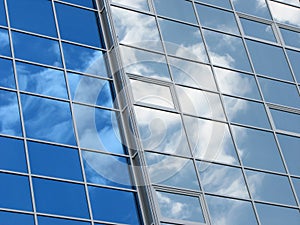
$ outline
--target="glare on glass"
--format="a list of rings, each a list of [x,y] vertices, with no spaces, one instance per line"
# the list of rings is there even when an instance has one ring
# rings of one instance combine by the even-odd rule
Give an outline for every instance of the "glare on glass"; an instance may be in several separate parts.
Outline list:
[[[300,133],[300,115],[294,113],[277,110],[271,109],[270,111],[275,125],[276,129],[280,130],[284,130],[297,133]]]
[[[271,19],[270,13],[269,11],[266,3],[265,0],[253,0],[249,1],[239,0],[233,0],[232,2],[234,6],[237,11],[255,16],[260,17],[262,17],[266,19]]]
[[[0,55],[9,56],[11,56],[10,42],[9,40],[8,31],[5,29],[0,28]]]
[[[13,69],[13,65],[11,60],[0,58],[0,86],[11,88],[15,88],[15,82]]]
[[[298,48],[300,48],[300,33],[295,31],[290,30],[282,28],[280,28],[281,35],[283,36],[284,41],[286,45]]]
[[[25,224],[30,225],[34,225],[34,219],[33,215],[27,214],[17,213],[4,211],[0,211],[0,219],[1,223],[5,224],[6,225],[20,225]]]

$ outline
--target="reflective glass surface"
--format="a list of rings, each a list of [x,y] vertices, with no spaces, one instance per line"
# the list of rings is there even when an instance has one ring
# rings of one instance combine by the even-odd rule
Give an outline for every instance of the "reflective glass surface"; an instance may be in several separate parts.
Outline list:
[[[251,70],[248,58],[241,38],[236,37],[207,30],[204,30],[204,37],[205,37],[211,59],[214,64],[230,68],[238,69],[247,71],[251,71]]]
[[[68,103],[44,98],[21,94],[22,108],[27,136],[28,137],[33,138],[66,144],[74,145],[76,144],[74,134],[72,121],[71,116],[70,107]]]
[[[289,80],[293,80],[292,79],[291,73],[289,68],[282,48],[278,47],[253,41],[247,40],[247,44],[254,67],[255,71],[260,74],[269,76],[281,79]]]
[[[217,6],[226,8],[231,9],[231,6],[229,0],[222,0],[224,1],[216,0],[197,0],[195,1],[203,2],[209,4],[211,4]]]
[[[31,199],[30,191],[29,182],[28,178],[24,176],[15,175],[3,173],[0,173],[1,186],[0,193],[0,207],[3,208],[8,208],[22,210],[30,211],[32,210]]]
[[[199,197],[190,196],[178,194],[156,191],[156,195],[159,206],[160,212],[162,217],[172,219],[182,220],[189,221],[204,223],[205,223]],[[181,210],[178,210],[178,206],[179,208]]]
[[[284,130],[293,132],[300,133],[300,115],[283,111],[276,110],[270,109],[271,113],[275,126],[278,130]]]
[[[215,8],[197,4],[196,7],[200,21],[201,25],[207,27],[230,33],[239,34],[239,32],[236,21],[235,22],[235,17],[233,13],[227,11],[221,10]]]
[[[280,28],[280,31],[283,37],[285,44],[293,47],[300,48],[300,33],[298,32],[297,32],[290,30],[282,28]]]
[[[296,194],[299,202],[300,199],[300,179],[294,178],[292,178],[293,183],[295,191],[296,191]],[[300,216],[299,217],[300,219]]]
[[[254,76],[253,76],[246,74],[228,70],[219,68],[214,68],[215,73],[219,88],[222,93],[227,94],[239,96],[249,98],[260,99],[260,95],[258,89]]]
[[[135,111],[137,119],[140,136],[144,149],[156,151],[161,152],[177,154],[182,155],[188,155],[190,154],[188,145],[181,119],[179,114],[171,113],[163,111],[145,108],[139,107],[135,107]]]
[[[104,57],[105,57],[103,52],[102,51],[84,47],[76,45],[66,43],[62,43],[62,46],[64,54],[65,61],[67,69],[73,70],[90,74],[94,75],[98,75],[106,77],[108,74]]]
[[[258,130],[240,127],[236,126],[232,126],[233,135],[237,146],[238,152],[242,161],[244,166],[252,167],[256,168],[276,171],[281,172],[285,172],[278,149],[276,144],[275,139],[272,133]]]
[[[9,0],[7,1],[10,20],[10,25],[14,28],[20,29],[32,32],[57,37],[53,12],[52,9],[52,5],[51,1],[46,0],[36,1],[27,1]]]
[[[238,162],[235,150],[230,133],[229,132],[228,125],[224,123],[209,121],[210,120],[199,119],[192,117],[184,116],[184,124],[186,128],[188,138],[190,142],[192,151],[195,157],[206,160],[213,161],[222,162],[232,164],[237,164]]]
[[[288,168],[289,172],[292,174],[300,176],[300,165],[299,161],[300,157],[300,153],[299,149],[300,143],[300,138],[290,136],[282,135],[277,134],[277,135],[282,152]]]
[[[85,1],[79,0],[64,0],[62,1],[71,3],[76,4],[87,7],[94,8],[95,5],[94,0],[83,0]]]
[[[73,225],[89,225],[92,223],[79,221],[65,219],[55,218],[52,217],[38,216],[38,224],[41,225]]]
[[[297,51],[287,50],[288,57],[291,64],[291,66],[296,77],[298,83],[300,83],[300,63],[299,65],[300,57],[300,52]]]
[[[0,211],[0,220],[2,224],[9,225],[24,225],[22,224],[30,225],[34,225],[34,219],[33,215],[17,213],[10,212]]]
[[[19,110],[17,97],[16,93],[8,91],[0,90],[0,119],[1,117],[0,124],[0,133],[2,133],[12,135],[21,136],[22,134]]]
[[[163,19],[158,20],[160,26],[163,39],[168,54],[204,62],[207,62],[207,56],[202,40],[199,28]]]
[[[128,7],[131,7],[142,10],[149,11],[148,1],[146,0],[112,0],[112,2],[122,4]]]
[[[1,0],[0,3],[0,25],[4,25],[5,26],[7,25],[6,16],[4,4],[4,0]]]
[[[275,38],[273,30],[271,26],[266,24],[250,20],[242,18],[240,18],[241,23],[244,31],[245,35],[254,37],[262,39],[269,41],[276,42],[276,38]]]
[[[65,79],[63,71],[48,68],[20,62],[16,62],[16,67],[18,79],[19,86],[20,90],[22,90],[39,94],[51,96],[61,98],[68,98],[66,87]]]
[[[254,199],[259,200],[278,203],[284,204],[295,205],[295,201],[288,178],[289,177],[272,174],[247,170],[246,173],[247,179],[251,194]]]
[[[25,153],[24,144],[22,140],[14,139],[12,138],[0,137],[0,156],[1,154],[0,161],[0,169],[17,171],[20,172],[27,172],[26,160]]]
[[[198,162],[197,167],[198,167],[198,171],[200,175],[201,181],[204,191],[211,193],[223,195],[228,196],[244,198],[249,198],[248,192],[246,188],[245,181],[241,169],[232,167],[215,164],[203,162]]]
[[[267,115],[263,104],[236,98],[224,96],[223,99],[225,104],[225,108],[228,117],[231,122],[244,124],[247,125],[256,126],[265,128],[269,128],[270,127]]]
[[[193,162],[190,160],[164,155],[153,153],[146,152],[145,154],[147,165],[147,167],[152,183],[165,185],[168,186],[189,189],[198,190],[200,189],[196,174],[195,168]]]
[[[99,26],[95,12],[66,5],[64,4],[56,3],[55,5],[57,14],[60,33],[62,39],[68,40],[97,47],[104,47],[103,41],[101,39],[98,26]]]
[[[49,65],[61,67],[62,65],[61,60],[61,56],[59,46],[57,41],[52,40],[48,39],[17,32],[12,32],[12,36],[15,55],[18,58],[31,61]]]
[[[0,58],[0,86],[11,88],[15,88],[15,82],[13,69],[13,65],[11,60],[7,60],[7,59]]]
[[[242,201],[231,199],[216,197],[207,195],[206,198],[209,211],[211,216],[212,224],[223,225],[238,225],[242,224],[247,225],[253,225],[257,224],[254,212],[252,206],[250,202]]]
[[[82,185],[51,180],[42,179],[38,178],[33,178],[33,186],[37,211],[42,213],[46,213],[76,217],[89,218],[89,217],[84,186]]]
[[[292,107],[296,108],[300,108],[300,101],[299,94],[295,85],[285,83],[263,78],[258,78],[263,95],[265,99],[265,101],[273,103]]]
[[[254,16],[261,17],[268,19],[271,19],[269,11],[266,4],[265,0],[251,0],[247,1],[241,0],[232,0],[232,2],[236,10],[243,13],[249,14]]]
[[[97,187],[90,186],[88,187],[93,214],[94,219],[99,220],[120,223],[125,223],[135,225],[139,225],[140,223],[136,206],[135,197],[134,193],[118,190],[109,189]]]
[[[32,173],[35,174],[49,176],[68,179],[78,180],[82,180],[82,176],[81,171],[79,156],[77,150],[69,148],[33,142],[27,142],[30,162],[31,170]]]
[[[68,73],[68,83],[70,88],[71,96],[73,101],[86,103],[113,108],[112,85],[113,84],[109,81],[95,78],[92,77],[84,76],[72,73]]]
[[[80,146],[84,148],[94,149],[116,153],[124,154],[124,150],[120,138],[118,126],[115,113],[113,111],[96,108],[84,106],[82,105],[74,104],[73,107]]]
[[[164,16],[169,17],[187,22],[193,23],[197,23],[192,3],[188,1],[182,0],[163,0],[165,1],[158,0],[154,0],[154,4],[156,9],[157,14]]]
[[[298,210],[296,209],[287,208],[283,207],[269,205],[261,204],[256,204],[256,206],[260,220],[261,224],[264,225],[270,225],[268,224],[277,225],[285,224],[294,225],[298,225],[300,220],[300,214]]]
[[[9,40],[8,31],[5,29],[0,28],[0,55],[9,56],[11,56],[10,42]]]

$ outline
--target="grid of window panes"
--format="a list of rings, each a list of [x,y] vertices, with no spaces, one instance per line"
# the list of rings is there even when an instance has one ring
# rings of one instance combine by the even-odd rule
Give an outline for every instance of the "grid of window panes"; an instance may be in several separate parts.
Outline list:
[[[136,191],[131,182],[132,176],[129,169],[130,159],[120,140],[117,118],[119,113],[115,101],[113,80],[109,73],[105,58],[107,53],[102,32],[100,17],[103,12],[99,4],[90,0],[66,0],[62,1],[50,0],[0,0],[0,154],[0,224],[11,225],[64,225],[141,224],[136,199]]]
[[[131,90],[131,97],[141,144],[153,190],[159,222],[165,225],[176,224],[249,225],[300,224],[300,95],[300,2],[296,0],[285,1],[271,0],[137,0],[111,0],[111,10],[116,36],[120,45],[120,53]]]

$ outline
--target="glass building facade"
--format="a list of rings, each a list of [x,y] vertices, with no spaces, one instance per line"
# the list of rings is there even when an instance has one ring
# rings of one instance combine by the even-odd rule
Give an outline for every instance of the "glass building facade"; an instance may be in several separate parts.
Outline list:
[[[299,0],[100,0],[0,0],[0,225],[238,225],[300,225],[300,4]]]

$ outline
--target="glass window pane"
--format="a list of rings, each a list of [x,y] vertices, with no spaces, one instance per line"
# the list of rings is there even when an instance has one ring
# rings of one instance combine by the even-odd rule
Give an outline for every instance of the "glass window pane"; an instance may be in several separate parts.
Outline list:
[[[261,224],[264,225],[270,225],[268,224],[277,225],[287,224],[292,225],[298,225],[300,220],[300,215],[299,211],[300,210],[283,207],[269,205],[263,204],[258,204],[257,202],[256,206],[260,220]]]
[[[199,197],[190,196],[172,193],[163,192],[159,191],[156,191],[156,195],[158,202],[161,215],[163,218],[167,218],[176,220],[191,221],[201,223],[205,223]]]
[[[0,161],[0,168],[6,170],[11,170],[21,172],[27,172],[27,166],[24,147],[24,144],[22,140],[14,139],[12,138],[0,137],[0,156],[1,154]]]
[[[208,51],[210,55],[211,59],[214,64],[230,68],[238,69],[247,71],[251,71],[251,70],[248,58],[241,38],[236,37],[211,31],[207,30],[204,30],[204,34],[208,47]]]
[[[300,165],[299,161],[300,157],[300,153],[299,149],[300,143],[300,138],[290,136],[282,135],[277,134],[277,135],[282,152],[288,168],[289,172],[292,174],[300,176]]]
[[[140,107],[135,106],[135,110],[136,118],[138,123],[138,127],[140,135],[141,141],[145,150],[149,150],[168,153],[174,154],[185,155],[190,155],[190,153],[186,137],[182,123],[181,118],[179,114],[171,113],[163,111]]]
[[[299,64],[300,58],[300,52],[289,50],[287,50],[288,57],[295,76],[296,76],[297,82],[300,83],[300,62]]]
[[[263,78],[258,78],[265,100],[265,101],[273,103],[292,107],[296,108],[300,108],[300,101],[299,94],[295,85],[285,83]]]
[[[19,88],[22,90],[35,93],[61,98],[68,98],[65,81],[64,72],[59,70],[56,70],[44,67],[32,65],[26,63],[16,62],[16,66],[18,78]]]
[[[296,6],[300,6],[300,4],[299,0],[276,0],[279,2],[291,4]]]
[[[4,4],[4,0],[1,0],[0,3],[0,25],[7,26],[6,16]]]
[[[173,55],[189,59],[196,60],[204,62],[207,62],[207,55],[203,44],[202,39],[199,28],[163,19],[158,20],[161,30],[163,39],[166,47],[167,53]]]
[[[198,88],[212,90],[217,90],[216,85],[214,80],[212,71],[210,66],[185,60],[169,57],[169,62],[170,68],[172,72],[174,80],[176,83],[185,85]]]
[[[101,37],[99,33],[100,32],[98,27],[99,23],[97,20],[97,15],[95,12],[79,8],[66,5],[65,4],[55,3],[56,10],[61,37],[63,39],[81,43],[93,46],[98,47],[104,48],[105,47]]]
[[[129,0],[112,0],[112,2],[125,5],[127,7],[131,7],[142,10],[149,11],[148,0],[139,0],[137,1],[133,0],[135,1]]]
[[[220,91],[226,94],[234,95],[248,98],[261,99],[256,82],[254,76],[238,72],[223,69],[219,68],[214,68],[215,73],[218,84]]]
[[[11,56],[10,42],[9,40],[8,31],[5,29],[0,28],[0,55],[9,56]]]
[[[275,139],[272,133],[253,129],[245,128],[237,126],[232,126],[233,136],[234,136],[240,158],[241,158],[244,166],[252,167],[256,168],[276,171],[281,172],[285,172],[279,151],[276,144]]]
[[[219,95],[217,94],[212,93],[194,89],[190,88],[181,87],[177,86],[176,89],[178,96],[180,105],[183,112],[186,113],[202,117],[221,120],[225,120],[224,112],[222,106]]]
[[[300,202],[300,179],[292,178],[293,183],[296,193],[298,199]],[[300,215],[299,218],[300,220]]]
[[[79,102],[87,103],[106,107],[113,108],[113,102],[114,100],[112,94],[113,89],[112,82],[105,80],[80,75],[72,73],[68,73],[68,82],[70,89],[72,100]]]
[[[222,98],[224,99],[225,109],[227,111],[227,115],[230,121],[235,123],[239,123],[247,125],[256,126],[265,128],[269,128],[270,126],[266,112],[263,104],[236,98],[225,96]],[[248,116],[250,115],[256,115],[254,116]]]
[[[119,131],[118,124],[115,112],[107,110],[96,108],[73,104],[77,130],[80,146],[84,148],[94,149],[116,153],[124,154],[124,150],[120,136]]]
[[[160,38],[158,30],[156,23],[155,18],[152,16],[147,15],[131,11],[114,7],[112,7],[112,11],[114,22],[115,27],[119,42],[122,43],[144,48],[155,50],[162,51],[162,47]]]
[[[65,102],[21,94],[22,109],[24,117],[25,126],[27,137],[56,142],[66,144],[74,145],[76,144],[75,140],[70,108],[68,103]]]
[[[1,186],[0,193],[0,207],[3,208],[10,208],[20,210],[32,211],[32,208],[30,190],[28,178],[26,176],[22,176],[3,173],[0,173]]]
[[[200,189],[193,161],[177,157],[170,156],[147,152],[145,154],[147,164],[147,168],[150,176],[151,182],[155,184],[160,184],[173,187],[189,189],[198,190]]]
[[[62,1],[67,2],[80,5],[83,6],[91,8],[95,8],[95,4],[94,0],[83,0],[85,1],[79,0],[64,0]]]
[[[204,5],[196,4],[196,8],[200,19],[201,25],[204,26],[222,31],[237,34],[239,34],[239,32],[235,18],[234,14],[230,12],[211,7],[209,7]]]
[[[41,216],[38,216],[38,224],[41,225],[73,225],[91,225],[91,223],[89,222],[85,222],[72,220],[66,219],[57,218]]]
[[[287,177],[268,173],[258,172],[247,170],[246,172],[249,188],[253,198],[257,200],[279,203],[283,204],[296,205],[295,201],[289,181]]]
[[[169,87],[141,81],[131,79],[130,82],[131,88],[135,102],[148,104],[158,106],[170,108],[174,108],[171,92]]]
[[[151,77],[158,79],[170,80],[170,76],[167,65],[166,59],[164,55],[162,55],[154,53],[133,48],[122,46],[120,46],[121,56],[122,56],[123,64],[125,72],[133,74]]]
[[[99,220],[120,223],[125,223],[133,225],[140,225],[139,217],[137,209],[137,205],[134,193],[123,191],[104,188],[101,188],[89,186],[89,192],[93,214],[94,219]]]
[[[52,5],[51,1],[46,0],[34,1],[27,1],[9,0],[7,1],[10,20],[10,25],[14,28],[20,29],[28,31],[42,34],[50,36],[57,36],[56,31],[55,23],[52,9]]]
[[[184,124],[186,128],[188,138],[190,142],[191,148],[195,157],[202,159],[232,164],[238,164],[238,162],[235,150],[229,130],[228,125],[224,123],[216,122],[208,120],[199,119],[192,117],[184,116]]]
[[[212,196],[206,196],[206,199],[208,206],[209,211],[211,216],[212,224],[229,225],[253,225],[257,224],[254,212],[252,207],[251,202],[235,200],[233,199],[216,197]]]
[[[298,16],[300,12],[300,8],[293,7],[283,4],[271,1],[270,0],[269,5],[270,9],[275,20],[275,21],[286,24],[295,26],[300,27],[299,20],[299,16]]]
[[[293,132],[300,133],[300,115],[283,111],[275,110],[271,109],[271,114],[273,118],[274,124],[275,122],[275,127],[279,130],[284,130]]]
[[[104,154],[93,152],[86,151],[82,151],[82,155],[85,172],[87,182],[111,186],[130,188],[132,187],[131,182],[131,178],[130,178],[128,161],[126,158],[120,157]]]
[[[15,88],[15,83],[13,67],[12,61],[7,59],[0,58],[0,86],[11,88]]]
[[[10,212],[0,211],[0,220],[2,224],[9,225],[25,225],[23,224],[30,225],[34,225],[34,219],[33,215],[17,213]]]
[[[205,3],[210,4],[217,6],[226,8],[231,9],[231,5],[229,0],[221,0],[223,1],[217,0],[194,0],[197,1]]]
[[[82,177],[80,163],[78,152],[77,150],[69,148],[33,142],[27,142],[30,162],[31,168],[31,172],[35,174],[41,175],[50,176],[61,178],[78,180],[82,180]]]
[[[294,31],[281,28],[280,29],[281,33],[283,37],[285,44],[293,47],[300,48],[300,33]]]
[[[21,136],[22,134],[19,110],[17,97],[16,93],[8,91],[0,90],[0,119],[1,117],[0,124],[0,133],[2,133],[12,135]]]
[[[12,36],[14,48],[15,56],[20,59],[27,60],[50,65],[55,66],[62,67],[60,50],[58,42],[53,40],[48,39],[30,35],[22,33],[16,32],[12,32]]]
[[[169,17],[187,22],[193,23],[197,23],[192,3],[188,1],[182,0],[163,0],[165,1],[158,0],[154,0],[154,4],[156,9],[157,14],[164,16]]]
[[[203,162],[198,162],[197,165],[198,171],[200,175],[201,180],[204,191],[216,194],[235,197],[244,198],[250,198],[246,187],[244,178],[241,169],[227,166]]]
[[[240,19],[244,32],[246,35],[262,39],[269,41],[276,42],[276,39],[271,25],[266,24],[250,20],[242,18],[240,18]]]
[[[271,19],[271,17],[267,6],[265,0],[253,0],[249,1],[239,0],[232,0],[233,4],[236,10],[241,12],[244,13],[259,17],[262,17],[267,19]]]
[[[83,185],[76,184],[63,182],[59,181],[49,180],[37,178],[33,178],[33,185],[37,210],[38,212],[45,213],[76,217],[89,218],[89,216],[86,199],[85,189]]]
[[[107,71],[104,52],[97,50],[80,46],[75,45],[66,43],[62,43],[63,51],[67,69],[73,70],[90,74],[94,75],[98,75],[102,76],[107,77]]]
[[[289,68],[282,48],[258,42],[247,40],[246,42],[254,65],[255,71],[260,74],[269,76],[281,79],[289,80],[293,80],[292,79],[291,73]]]

